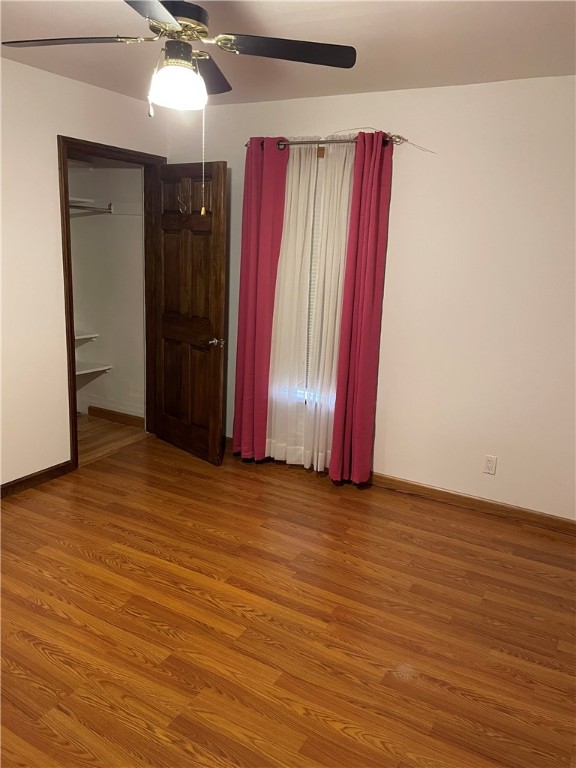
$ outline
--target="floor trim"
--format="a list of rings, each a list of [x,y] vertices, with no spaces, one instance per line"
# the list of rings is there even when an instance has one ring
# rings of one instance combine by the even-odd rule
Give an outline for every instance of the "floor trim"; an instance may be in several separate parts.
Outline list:
[[[540,512],[503,503],[437,488],[394,477],[376,473],[372,473],[372,485],[399,492],[418,496],[428,499],[470,509],[500,517],[521,524],[531,525],[571,535],[576,536],[576,521],[545,514]]]
[[[503,503],[437,488],[398,478],[377,473],[372,473],[371,481],[374,486],[420,497],[497,516],[516,523],[535,526],[570,535],[576,536],[576,521],[566,519],[532,510]],[[225,437],[226,451],[231,453],[233,441],[231,437]]]
[[[91,416],[131,426],[145,428],[145,421],[144,417],[133,415],[93,406],[88,406],[88,416]]]
[[[35,487],[72,471],[76,468],[72,459],[65,462],[14,480],[2,484],[1,489],[1,498],[4,498],[20,491],[30,488]]]

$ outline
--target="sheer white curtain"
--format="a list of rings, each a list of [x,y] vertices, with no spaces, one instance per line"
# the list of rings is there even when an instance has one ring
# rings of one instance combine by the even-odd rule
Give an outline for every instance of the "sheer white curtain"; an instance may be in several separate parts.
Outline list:
[[[302,463],[305,395],[306,385],[306,351],[308,331],[308,308],[315,202],[318,166],[317,147],[313,145],[291,146],[287,170],[284,221],[277,276],[271,346],[267,432],[267,455],[291,463]]]
[[[323,471],[329,464],[336,379],[341,303],[355,144],[326,145],[324,159],[318,159],[316,145],[291,146],[287,173],[284,224],[277,279],[272,337],[267,435],[267,456]]]
[[[342,300],[350,208],[350,203],[355,147],[354,143],[340,144],[329,144],[325,146],[324,174],[319,215],[319,232],[316,256],[317,267],[312,273],[311,298],[311,317],[308,372],[303,439],[304,443],[303,462],[306,467],[312,466],[319,472],[329,467],[336,386]]]

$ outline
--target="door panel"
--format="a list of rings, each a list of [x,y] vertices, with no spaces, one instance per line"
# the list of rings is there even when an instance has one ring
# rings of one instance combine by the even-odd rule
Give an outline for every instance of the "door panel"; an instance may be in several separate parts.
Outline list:
[[[155,268],[156,390],[155,429],[157,436],[214,464],[220,464],[223,456],[224,369],[225,353],[223,346],[208,343],[213,339],[224,339],[226,311],[225,305],[227,260],[226,255],[226,165],[223,161],[205,164],[205,182],[204,203],[207,213],[202,216],[202,164],[165,165],[160,169],[161,201],[159,247]]]

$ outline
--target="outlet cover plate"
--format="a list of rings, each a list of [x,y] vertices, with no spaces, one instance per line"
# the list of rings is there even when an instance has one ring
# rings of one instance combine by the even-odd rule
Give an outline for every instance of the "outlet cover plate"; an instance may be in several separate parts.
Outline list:
[[[497,460],[497,456],[489,455],[484,456],[484,467],[483,472],[487,474],[496,475]]]

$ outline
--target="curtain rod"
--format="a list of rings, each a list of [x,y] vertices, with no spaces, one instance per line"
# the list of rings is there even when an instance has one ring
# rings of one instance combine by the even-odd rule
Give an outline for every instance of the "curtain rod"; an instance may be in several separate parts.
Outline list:
[[[277,143],[279,148],[280,148],[286,145],[312,145],[314,144],[319,145],[345,143],[357,143],[357,138],[343,139],[330,139],[308,140],[294,140],[278,141]],[[390,141],[394,144],[401,144],[408,141],[403,136],[384,134],[384,138],[386,141]]]
[[[351,143],[358,143],[355,137],[350,139],[330,139],[308,140],[281,140],[277,141],[277,147],[283,150],[286,146],[293,145],[315,145],[322,146],[328,144]],[[422,151],[430,153],[437,154],[434,151],[413,143],[403,136],[396,134],[384,134],[385,139],[393,144],[398,145],[406,143],[411,145]],[[244,146],[248,147],[250,143],[249,139]]]
[[[330,139],[308,140],[281,140],[277,141],[277,146],[280,150],[289,145],[320,145],[346,143],[357,143],[357,138],[352,138],[348,139]],[[401,144],[407,142],[408,140],[401,136],[384,134],[384,139],[390,141],[394,144]],[[245,147],[249,147],[250,139],[245,143]]]
[[[356,143],[358,139],[355,138],[351,139],[337,139],[315,140],[294,140],[278,141],[277,144],[278,148],[282,148],[287,145],[323,145],[327,144],[350,143]]]

